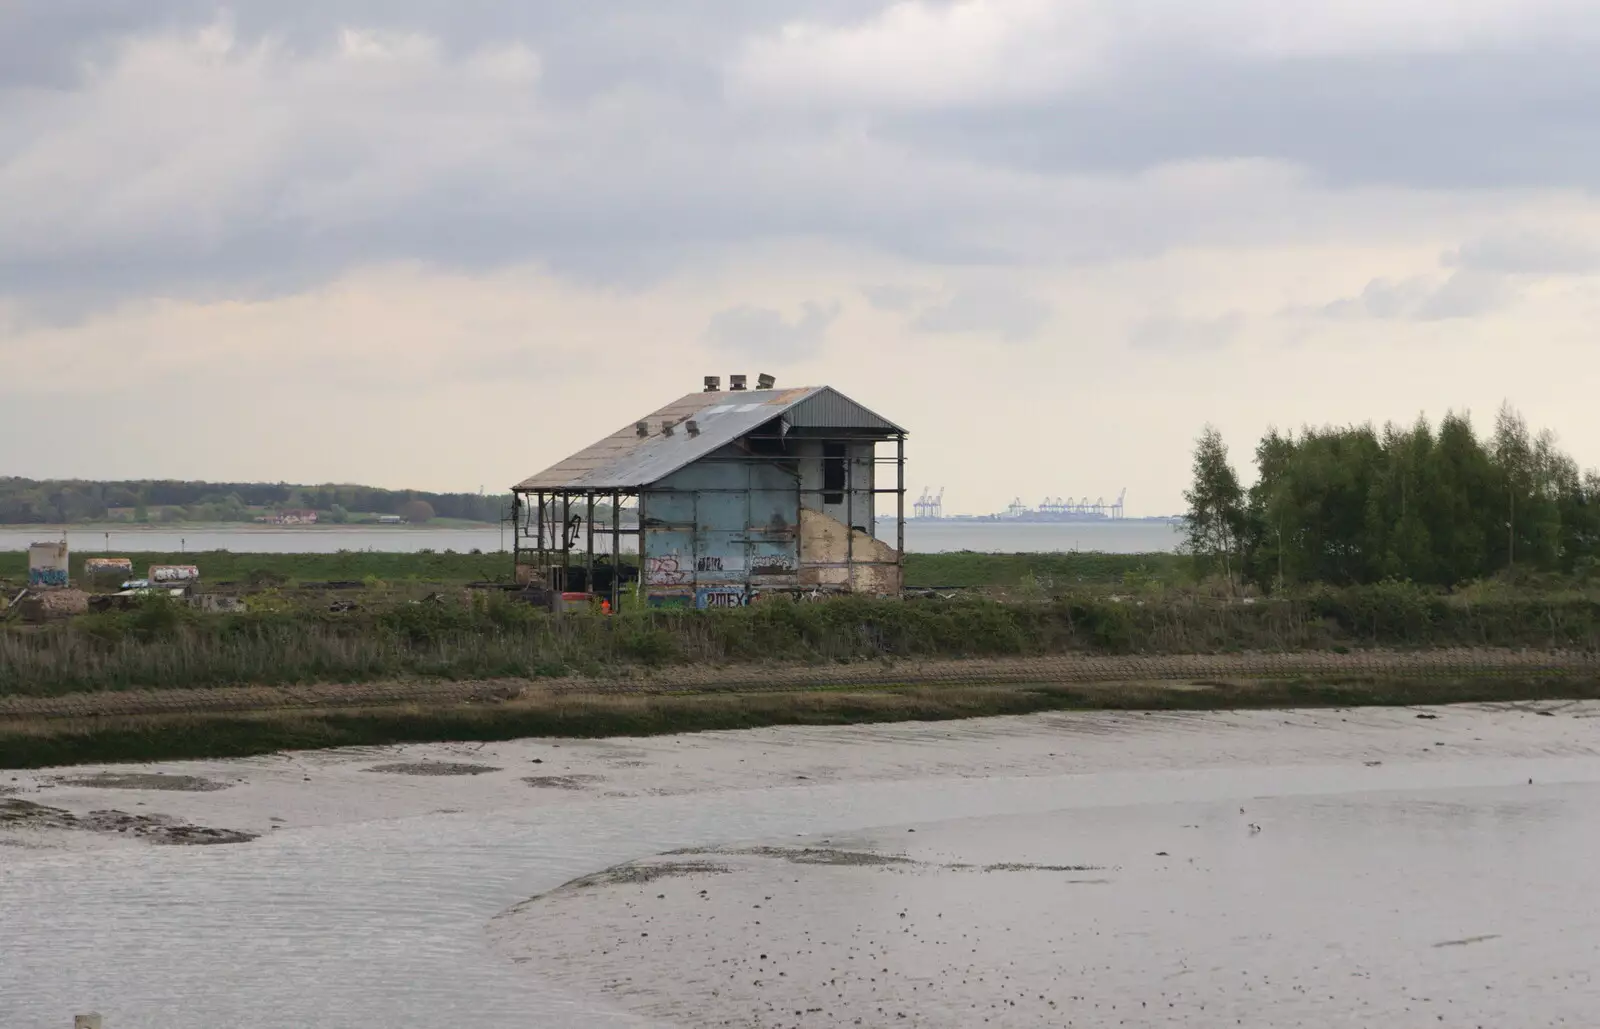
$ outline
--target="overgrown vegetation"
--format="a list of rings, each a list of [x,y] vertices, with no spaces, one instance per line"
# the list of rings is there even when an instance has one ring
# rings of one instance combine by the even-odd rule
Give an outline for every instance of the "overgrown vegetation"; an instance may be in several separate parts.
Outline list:
[[[1219,433],[1209,427],[1197,443],[1194,482],[1189,491],[1188,543],[1198,571],[1269,588],[1316,582],[1343,585],[1402,580],[1448,587],[1516,570],[1555,573],[1588,580],[1600,573],[1600,473],[1580,473],[1576,462],[1558,448],[1550,432],[1532,433],[1517,412],[1504,408],[1490,437],[1480,441],[1466,417],[1448,414],[1436,430],[1424,419],[1407,429],[1390,424],[1380,432],[1370,425],[1268,433],[1255,448],[1258,481],[1246,492],[1240,489]]]
[[[1405,584],[1314,589],[1245,603],[1192,592],[1151,590],[1139,595],[1072,593],[1041,600],[1004,603],[982,598],[895,601],[844,598],[818,603],[776,601],[734,611],[634,610],[608,617],[583,613],[556,617],[496,594],[452,595],[434,602],[372,602],[344,612],[299,603],[269,592],[244,613],[204,614],[157,597],[131,610],[87,615],[66,622],[0,631],[0,693],[46,694],[79,690],[362,681],[415,677],[461,679],[602,674],[619,668],[775,662],[829,663],[887,659],[1042,656],[1069,653],[1166,655],[1252,651],[1334,650],[1367,647],[1475,646],[1600,649],[1600,599],[1583,591],[1529,593],[1486,588],[1453,596]]]

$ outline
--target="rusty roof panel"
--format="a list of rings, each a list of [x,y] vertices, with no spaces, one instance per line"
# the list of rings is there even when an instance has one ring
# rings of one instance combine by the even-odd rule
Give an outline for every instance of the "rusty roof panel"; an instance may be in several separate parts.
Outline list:
[[[813,428],[841,428],[896,433],[903,431],[828,387],[801,387],[789,389],[689,393],[646,417],[648,436],[639,438],[633,423],[513,487],[516,491],[633,489],[644,487],[737,440],[779,416],[788,415],[792,424]],[[700,432],[692,437],[680,423],[693,418]],[[676,431],[669,437],[662,432],[662,422],[673,421]]]

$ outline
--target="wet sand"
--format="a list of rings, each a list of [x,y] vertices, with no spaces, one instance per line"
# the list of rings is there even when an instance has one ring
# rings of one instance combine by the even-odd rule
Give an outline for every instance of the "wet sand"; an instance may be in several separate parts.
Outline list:
[[[1080,810],[1016,817],[966,819],[774,845],[659,856],[572,882],[501,917],[494,926],[500,945],[530,968],[663,1025],[794,1027],[878,1026],[1516,1026],[1586,1024],[1600,998],[1594,970],[1600,918],[1584,898],[1599,884],[1591,856],[1600,840],[1600,790],[1591,785],[1535,798],[1520,788],[1252,800],[1243,812],[1230,802]]]
[[[1600,1003],[1589,972],[1600,956],[1594,854],[1600,841],[1600,704],[1544,704],[1352,711],[1045,715],[955,723],[776,729],[646,739],[406,746],[141,766],[82,767],[0,775],[1,803],[41,805],[62,815],[0,821],[0,1025],[48,1025],[93,1006],[117,1029],[380,1024],[392,1029],[510,1018],[532,1026],[1133,1025],[1579,1025]],[[97,827],[109,813],[239,835],[225,846],[152,846],[162,840]]]

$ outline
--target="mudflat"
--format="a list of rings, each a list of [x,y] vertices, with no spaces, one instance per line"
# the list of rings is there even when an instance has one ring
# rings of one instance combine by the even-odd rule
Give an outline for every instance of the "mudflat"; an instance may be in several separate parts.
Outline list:
[[[1594,850],[1600,835],[1600,746],[1593,702],[1311,711],[1073,712],[931,724],[783,728],[645,738],[368,747],[229,760],[50,769],[0,776],[8,801],[63,813],[1,822],[0,1024],[49,1024],[91,1005],[116,1027],[343,1026],[364,1019],[416,1029],[468,1020],[550,1026],[1115,1025],[1579,1025],[1593,1008]],[[166,840],[94,827],[95,811],[238,834],[222,846],[158,846]]]

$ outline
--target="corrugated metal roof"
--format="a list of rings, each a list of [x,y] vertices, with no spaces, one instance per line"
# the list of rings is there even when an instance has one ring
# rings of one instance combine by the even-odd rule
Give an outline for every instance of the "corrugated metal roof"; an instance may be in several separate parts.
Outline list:
[[[633,423],[516,485],[514,490],[590,490],[631,489],[647,486],[746,435],[780,415],[788,415],[792,425],[813,428],[834,428],[899,433],[903,430],[828,387],[802,387],[790,389],[690,393],[644,418],[650,435],[640,438]],[[700,433],[692,437],[680,423],[693,417]],[[673,436],[662,433],[662,422],[676,423]]]
[[[899,427],[831,388],[824,387],[815,391],[812,395],[797,403],[785,414],[790,425],[797,428],[845,428],[861,430],[875,430],[893,434],[903,432]]]

